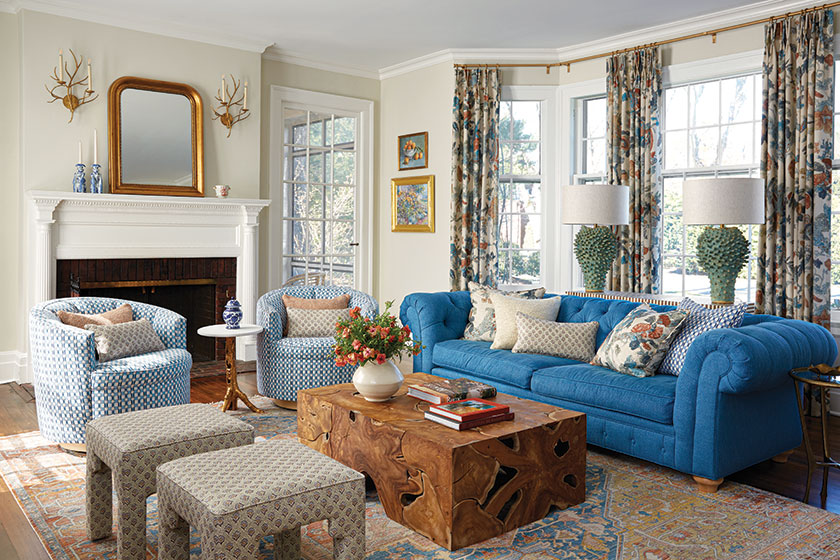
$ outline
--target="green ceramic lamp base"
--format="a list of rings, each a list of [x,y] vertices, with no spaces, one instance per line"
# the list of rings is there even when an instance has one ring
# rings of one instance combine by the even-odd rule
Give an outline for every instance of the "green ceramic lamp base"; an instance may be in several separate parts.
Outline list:
[[[735,298],[735,282],[740,272],[747,261],[749,253],[749,244],[740,229],[733,227],[707,227],[699,236],[697,244],[697,257],[699,265],[705,270],[709,277],[711,288],[711,298],[713,303],[733,303]]]
[[[574,245],[574,252],[583,273],[586,291],[597,292],[602,292],[605,287],[606,276],[618,252],[618,245],[612,230],[607,226],[599,226],[589,227],[583,226],[575,236]]]

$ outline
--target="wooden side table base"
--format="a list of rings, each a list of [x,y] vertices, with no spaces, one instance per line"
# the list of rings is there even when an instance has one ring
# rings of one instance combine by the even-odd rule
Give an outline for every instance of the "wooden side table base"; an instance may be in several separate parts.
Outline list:
[[[236,366],[236,339],[232,337],[225,338],[225,346],[226,376],[227,388],[222,407],[222,411],[234,410],[238,410],[238,400],[240,400],[252,411],[256,413],[263,413],[264,411],[255,406],[238,386]]]

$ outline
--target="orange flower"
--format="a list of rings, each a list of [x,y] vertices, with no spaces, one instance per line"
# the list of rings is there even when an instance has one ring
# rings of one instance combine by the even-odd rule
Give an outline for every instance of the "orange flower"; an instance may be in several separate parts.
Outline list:
[[[352,319],[356,319],[359,318],[360,314],[360,307],[356,306],[350,310],[349,314]]]

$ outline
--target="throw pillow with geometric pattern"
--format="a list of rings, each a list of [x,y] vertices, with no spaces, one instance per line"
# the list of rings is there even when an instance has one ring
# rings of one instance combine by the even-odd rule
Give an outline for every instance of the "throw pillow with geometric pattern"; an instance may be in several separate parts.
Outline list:
[[[93,332],[96,349],[99,357],[99,362],[105,362],[121,358],[165,350],[165,347],[157,334],[148,319],[144,318],[137,321],[133,321],[112,325],[86,325],[84,328]]]
[[[310,338],[319,337],[331,337],[335,335],[335,323],[340,320],[346,320],[350,318],[350,309],[311,309],[287,308],[288,328],[287,337],[291,338],[306,337]]]
[[[554,321],[538,319],[520,312],[516,316],[518,332],[517,341],[511,352],[550,355],[585,362],[589,362],[595,354],[598,322],[572,323],[562,323]]]
[[[645,377],[654,375],[689,313],[684,310],[675,310],[664,312],[655,311],[647,304],[641,304],[618,323],[599,348],[591,364],[601,366],[638,377]]]
[[[540,288],[518,291],[504,291],[492,288],[470,281],[468,285],[472,305],[463,338],[467,340],[493,342],[496,332],[495,311],[491,298],[493,294],[499,294],[507,296],[528,299],[542,299],[545,293],[545,288]]]
[[[678,376],[683,367],[688,350],[694,340],[701,334],[713,329],[736,328],[741,325],[748,305],[742,302],[725,307],[710,309],[686,297],[680,302],[678,309],[686,310],[690,313],[678,335],[673,342],[657,372]]]

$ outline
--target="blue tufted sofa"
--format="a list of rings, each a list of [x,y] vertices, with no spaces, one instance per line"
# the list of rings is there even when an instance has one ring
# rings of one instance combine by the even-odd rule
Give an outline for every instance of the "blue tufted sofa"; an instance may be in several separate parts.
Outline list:
[[[414,369],[447,378],[468,377],[494,384],[499,391],[587,413],[587,442],[694,475],[703,490],[714,490],[723,477],[799,446],[802,438],[793,384],[787,374],[792,368],[819,363],[833,363],[838,352],[835,340],[826,329],[811,323],[764,315],[746,315],[741,328],[712,330],[699,336],[690,347],[680,377],[665,375],[637,378],[599,367],[562,358],[490,349],[490,343],[461,340],[471,306],[468,291],[443,293],[415,293],[404,298],[399,318],[426,347],[414,360]],[[597,345],[601,344],[615,325],[640,303],[563,295],[557,321],[566,322],[598,321]],[[673,308],[653,306],[660,310]]]

